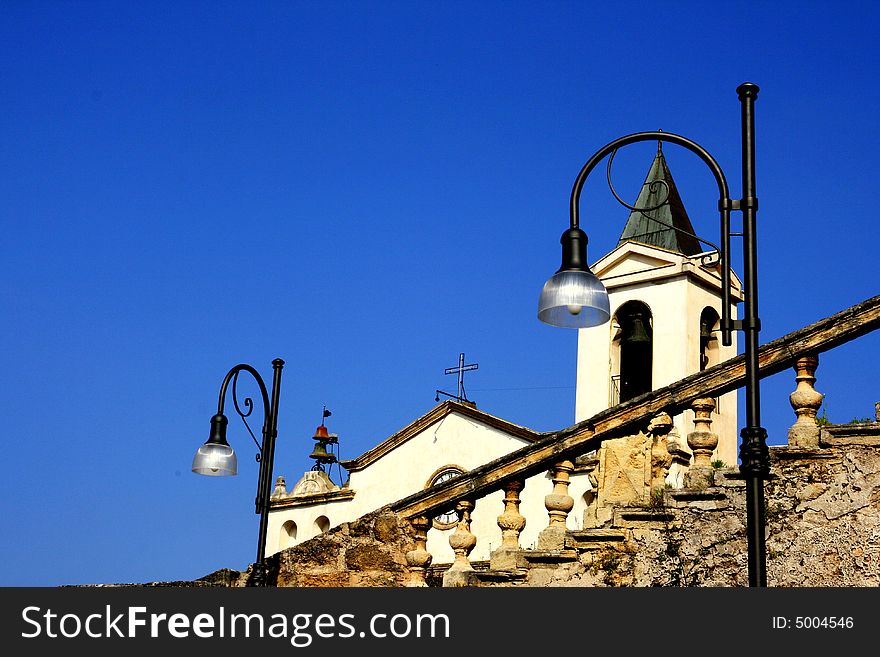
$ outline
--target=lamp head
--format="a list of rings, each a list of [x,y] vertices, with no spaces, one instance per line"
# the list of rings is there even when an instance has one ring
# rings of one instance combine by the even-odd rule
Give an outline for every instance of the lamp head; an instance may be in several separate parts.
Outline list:
[[[227,419],[221,412],[211,418],[211,431],[208,440],[197,450],[192,463],[192,472],[209,476],[233,476],[237,474],[237,459],[234,451],[228,443],[226,437]]]
[[[571,228],[562,234],[562,267],[546,282],[539,298],[538,311],[538,319],[553,326],[568,328],[584,328],[603,324],[610,320],[610,306],[607,291],[602,283],[589,269],[586,263],[587,236],[580,228]]]

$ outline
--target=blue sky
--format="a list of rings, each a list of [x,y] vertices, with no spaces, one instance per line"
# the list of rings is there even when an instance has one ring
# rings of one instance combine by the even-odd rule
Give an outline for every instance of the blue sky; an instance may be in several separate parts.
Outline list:
[[[239,478],[204,478],[188,471],[194,450],[206,439],[222,377],[235,363],[248,362],[270,379],[272,358],[284,358],[275,471],[294,481],[310,466],[311,438],[326,403],[343,458],[353,458],[433,407],[435,388],[455,392],[455,377],[442,374],[463,353],[480,367],[465,378],[467,393],[483,410],[540,431],[562,428],[573,423],[576,334],[539,323],[535,316],[539,288],[558,266],[572,182],[588,156],[619,135],[656,129],[683,134],[707,148],[723,167],[735,198],[741,193],[739,104],[734,88],[748,80],[762,87],[756,106],[759,278],[763,343],[878,294],[876,246],[878,11],[876,3],[788,2],[139,2],[8,2],[0,5],[0,306],[3,376],[0,404],[6,468],[0,489],[2,586],[142,582],[196,578],[222,567],[245,568],[253,559],[257,539],[255,446],[230,409],[230,442],[239,454]],[[870,335],[822,357],[817,376],[833,422],[871,416],[880,395],[877,336]],[[717,242],[717,192],[708,170],[691,155],[669,146],[666,156],[698,234]],[[580,212],[592,262],[614,247],[628,214],[607,191],[602,170],[586,181]],[[795,418],[788,402],[794,375],[788,372],[763,380],[763,424],[778,445]],[[634,200],[653,156],[651,145],[638,145],[615,158],[615,186]]]

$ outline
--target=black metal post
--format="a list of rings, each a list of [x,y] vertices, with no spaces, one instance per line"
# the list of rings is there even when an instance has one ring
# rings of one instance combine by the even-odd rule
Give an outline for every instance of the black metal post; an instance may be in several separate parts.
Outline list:
[[[755,179],[755,148],[754,105],[759,89],[757,85],[745,83],[736,88],[741,104],[742,150],[742,185],[743,197],[740,203],[743,219],[744,259],[743,263],[744,287],[744,315],[742,325],[745,341],[745,379],[746,423],[741,432],[740,470],[746,479],[746,489],[749,585],[755,587],[767,586],[765,532],[764,481],[769,475],[769,451],[766,443],[767,433],[760,425],[760,399],[758,354],[760,323],[758,312],[757,273],[756,216],[758,206]]]
[[[261,453],[260,474],[257,501],[257,507],[260,514],[259,536],[256,560],[253,567],[253,574],[249,586],[267,586],[267,577],[265,563],[265,554],[269,511],[274,459],[275,443],[277,435],[277,410],[280,393],[281,371],[285,361],[277,358],[271,362],[273,366],[273,382],[270,409],[263,430],[263,443]]]
[[[264,382],[258,371],[248,364],[238,364],[228,372],[221,387],[217,414],[223,416],[226,391],[229,383],[237,377],[239,372],[246,371],[251,374],[258,384],[262,398],[264,410],[264,421],[262,431],[262,443],[260,447],[260,466],[255,504],[256,513],[260,514],[257,554],[252,569],[252,575],[246,584],[251,587],[267,586],[267,575],[264,561],[267,535],[269,506],[277,429],[277,414],[280,391],[281,372],[284,364],[283,359],[276,359],[272,361],[273,367],[273,379],[271,400]],[[246,399],[245,406],[249,409],[247,413],[242,413],[234,399],[236,409],[243,418],[250,414],[250,400]]]

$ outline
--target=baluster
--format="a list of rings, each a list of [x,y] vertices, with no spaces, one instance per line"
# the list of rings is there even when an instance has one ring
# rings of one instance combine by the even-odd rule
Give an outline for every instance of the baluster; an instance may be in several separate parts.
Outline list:
[[[504,484],[505,495],[504,500],[504,512],[498,516],[497,521],[502,533],[502,541],[501,546],[490,554],[490,568],[494,570],[515,570],[517,566],[517,555],[520,549],[519,537],[526,524],[526,518],[519,512],[520,501],[520,492],[524,486],[524,482],[520,480],[511,480]]]
[[[443,577],[443,587],[458,587],[473,586],[478,584],[476,573],[469,561],[468,557],[476,545],[477,539],[470,531],[471,513],[475,505],[472,500],[461,500],[456,505],[455,510],[459,519],[455,530],[449,538],[449,543],[455,554],[455,560]]]
[[[570,475],[574,468],[573,461],[563,460],[555,465],[553,479],[554,487],[552,493],[545,497],[545,506],[548,512],[549,520],[548,527],[539,533],[538,549],[545,550],[560,550],[564,548],[567,516],[574,506],[574,500],[568,493]]]
[[[713,484],[714,472],[711,463],[711,457],[718,443],[718,435],[710,431],[710,427],[712,422],[711,415],[716,406],[713,398],[700,398],[691,403],[691,408],[694,413],[694,431],[690,432],[687,437],[688,445],[692,451],[694,460],[685,477],[685,487],[690,488],[705,488]]]
[[[813,386],[816,380],[815,371],[818,367],[818,356],[814,355],[799,358],[794,365],[797,385],[796,389],[790,396],[790,403],[797,416],[795,423],[791,426],[788,432],[788,446],[814,448],[819,447],[820,429],[816,422],[816,416],[824,398],[823,394],[816,391]]]
[[[431,554],[426,550],[427,538],[427,533],[431,526],[431,520],[424,516],[418,516],[409,521],[415,532],[415,549],[405,553],[410,572],[410,577],[406,587],[427,587],[426,575],[433,558]]]
[[[673,422],[671,417],[668,413],[660,412],[651,419],[648,428],[648,434],[651,438],[651,473],[650,490],[652,497],[663,493],[666,487],[666,480],[674,457],[669,451],[669,446],[668,442],[669,434],[673,427]]]

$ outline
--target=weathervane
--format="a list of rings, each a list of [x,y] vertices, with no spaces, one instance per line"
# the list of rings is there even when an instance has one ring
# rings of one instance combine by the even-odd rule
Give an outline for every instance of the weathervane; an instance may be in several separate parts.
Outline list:
[[[457,395],[453,395],[440,390],[436,390],[435,401],[439,401],[439,397],[441,394],[461,402],[468,402],[465,392],[464,385],[464,372],[478,369],[478,363],[465,365],[464,353],[460,353],[458,366],[445,369],[444,374],[458,374],[458,386]]]

